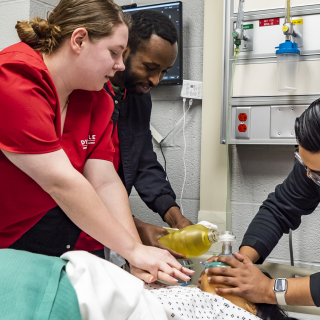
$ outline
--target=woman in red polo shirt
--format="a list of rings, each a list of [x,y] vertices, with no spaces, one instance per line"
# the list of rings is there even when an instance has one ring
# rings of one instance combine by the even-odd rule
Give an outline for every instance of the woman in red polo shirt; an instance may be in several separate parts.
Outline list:
[[[21,42],[5,49],[0,52],[0,242],[0,248],[12,248],[50,255],[59,255],[73,248],[82,230],[104,245],[124,256],[131,264],[132,273],[148,282],[152,281],[158,277],[173,282],[177,281],[171,276],[187,279],[188,269],[184,269],[167,251],[142,245],[131,216],[127,194],[112,164],[114,150],[111,140],[112,123],[111,119],[113,103],[103,88],[104,83],[117,71],[124,69],[122,56],[127,44],[129,22],[112,0],[61,0],[46,20],[35,18],[27,22],[18,22],[16,26]]]

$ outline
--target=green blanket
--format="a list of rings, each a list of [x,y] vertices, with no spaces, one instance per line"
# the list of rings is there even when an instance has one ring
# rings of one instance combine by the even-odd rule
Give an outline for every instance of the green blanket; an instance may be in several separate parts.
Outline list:
[[[81,317],[76,293],[65,272],[66,261],[59,258],[35,254],[23,251],[8,249],[0,249],[0,319],[11,320],[81,320]]]

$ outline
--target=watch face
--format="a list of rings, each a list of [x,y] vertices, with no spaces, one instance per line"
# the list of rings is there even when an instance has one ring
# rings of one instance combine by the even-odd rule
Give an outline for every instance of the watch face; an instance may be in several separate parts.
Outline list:
[[[274,291],[279,292],[281,292],[286,291],[287,283],[287,279],[277,279],[274,284]]]

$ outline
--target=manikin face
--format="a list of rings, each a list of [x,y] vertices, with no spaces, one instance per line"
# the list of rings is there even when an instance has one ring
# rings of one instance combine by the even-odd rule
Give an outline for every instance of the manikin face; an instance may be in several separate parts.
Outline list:
[[[150,39],[133,54],[130,54],[130,50],[128,49],[124,56],[125,60],[126,69],[121,75],[125,87],[130,91],[141,93],[147,93],[150,89],[158,84],[162,80],[166,73],[173,65],[177,56],[178,51],[178,47],[177,43],[172,45],[166,40],[156,35],[152,35]]]
[[[77,59],[77,81],[79,82],[77,86],[80,89],[92,91],[98,91],[102,89],[105,82],[109,81],[109,77],[113,77],[116,71],[122,71],[126,68],[123,63],[123,53],[126,48],[128,39],[128,27],[124,24],[114,26],[114,31],[112,36],[103,38],[98,40],[91,41],[87,38],[85,38],[81,45],[82,50]]]
[[[257,314],[257,310],[255,304],[241,297],[231,295],[227,295],[219,294],[215,291],[215,288],[226,288],[231,286],[229,286],[218,284],[210,284],[207,279],[207,274],[204,274],[204,275],[201,282],[200,288],[202,291],[218,295],[228,300],[235,305],[255,315]]]

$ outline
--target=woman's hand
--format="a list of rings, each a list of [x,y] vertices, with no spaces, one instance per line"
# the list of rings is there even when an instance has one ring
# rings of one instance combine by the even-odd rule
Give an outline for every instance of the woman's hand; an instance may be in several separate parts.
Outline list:
[[[209,283],[221,284],[233,286],[233,288],[216,288],[217,294],[228,294],[236,296],[240,296],[254,303],[264,303],[275,304],[277,303],[273,288],[274,280],[267,277],[255,266],[247,256],[243,256],[237,253],[235,255],[237,259],[230,257],[222,257],[224,256],[216,257],[214,261],[218,261],[223,262],[231,266],[232,268],[219,267],[209,268],[207,272]]]
[[[158,279],[166,281],[172,283],[177,283],[177,277],[185,281],[191,280],[188,275],[192,275],[195,271],[183,267],[168,251],[152,247],[144,246],[137,243],[136,245],[136,249],[133,251],[128,260],[130,263],[131,269],[131,273],[133,274],[142,280],[148,283],[152,282]]]
[[[155,277],[148,272],[132,265],[130,265],[130,273],[141,280],[142,280],[147,283],[151,283],[157,280]],[[177,283],[178,281],[177,279],[173,279],[172,281],[172,277],[165,274],[161,274],[161,272],[158,276],[158,279],[173,283]]]

